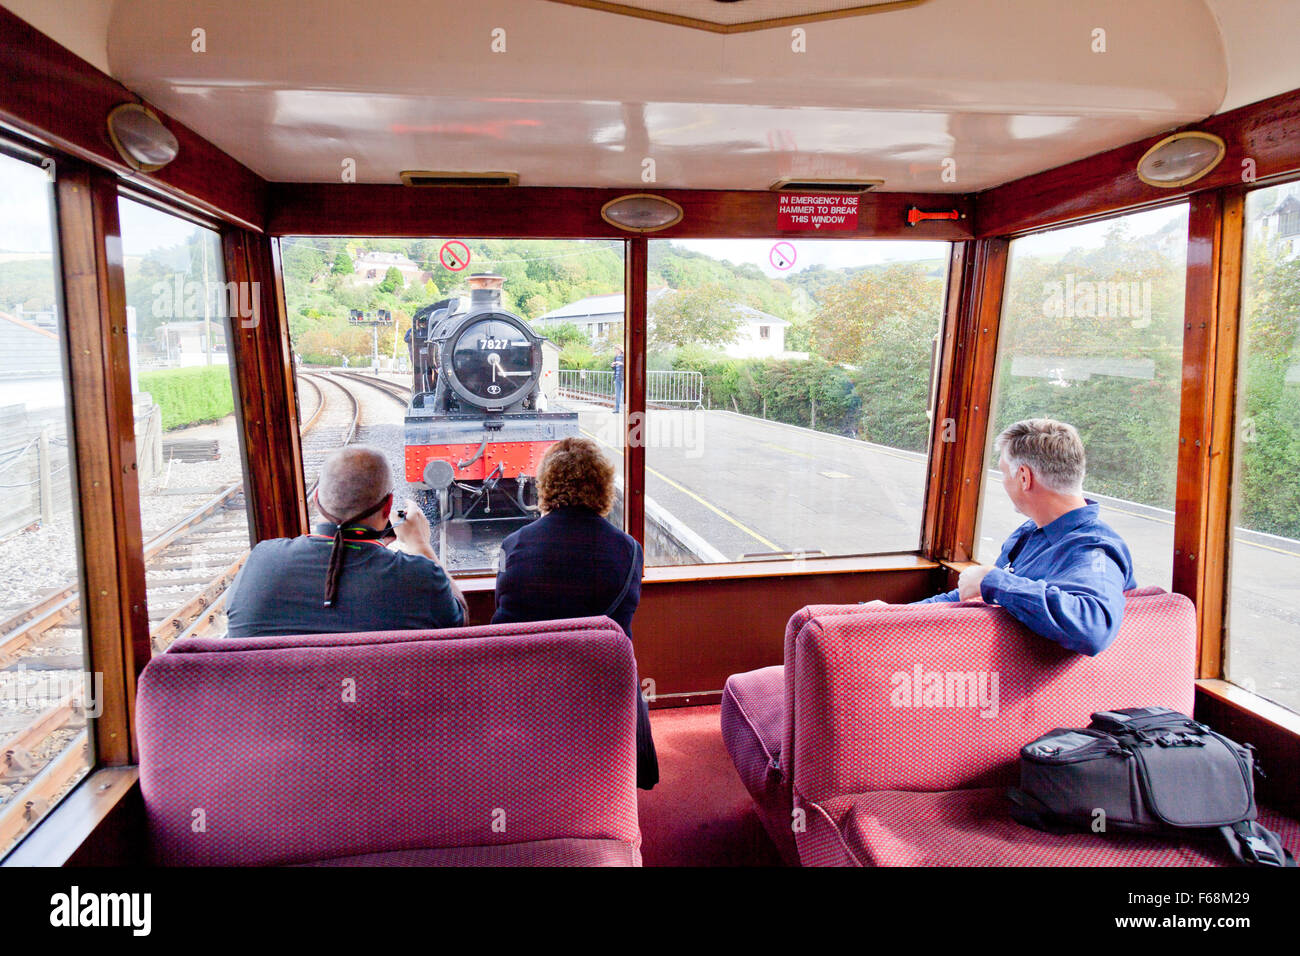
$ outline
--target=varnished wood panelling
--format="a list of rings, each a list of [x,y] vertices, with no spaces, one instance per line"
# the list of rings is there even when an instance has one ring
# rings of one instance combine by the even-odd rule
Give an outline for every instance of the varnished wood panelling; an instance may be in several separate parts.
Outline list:
[[[644,545],[645,537],[645,464],[646,362],[647,337],[646,333],[648,242],[644,237],[637,237],[627,243],[625,290],[626,331],[625,362],[627,426],[625,446],[624,474],[626,485],[624,492],[626,531]]]
[[[1244,198],[1239,189],[1194,196],[1190,212],[1174,542],[1173,587],[1196,602],[1200,637],[1199,674],[1203,677],[1220,677],[1231,495],[1236,348],[1241,276]]]
[[[681,704],[687,695],[696,703],[722,688],[728,675],[782,663],[785,624],[793,613],[809,604],[855,604],[877,599],[904,604],[937,593],[944,583],[942,567],[924,563],[920,566],[857,572],[776,575],[759,578],[723,578],[688,581],[647,579],[643,582],[641,601],[633,621],[633,639],[640,677],[654,680],[659,707]],[[485,587],[467,592],[472,625],[490,622],[495,603],[493,590]]]
[[[89,642],[91,669],[104,675],[104,711],[94,724],[96,752],[99,764],[117,766],[134,762],[130,731],[136,676],[149,660],[150,652],[123,268],[116,183],[109,174],[77,162],[59,166],[55,189],[58,214],[62,304],[70,369],[74,451],[84,565],[81,611]]]
[[[922,534],[922,552],[931,559],[938,559],[942,550],[941,540],[945,525],[945,506],[950,495],[944,477],[956,466],[953,460],[955,429],[948,426],[949,410],[953,407],[955,382],[958,376],[957,349],[963,318],[963,304],[968,296],[974,274],[973,257],[975,242],[953,243],[950,254],[945,312],[940,343],[938,381],[933,406],[930,450]]]
[[[638,190],[523,187],[477,188],[350,184],[272,184],[268,230],[275,235],[524,237],[574,238],[593,237],[626,238],[627,234],[607,224],[599,214],[607,201]],[[648,187],[644,190],[669,198],[683,207],[685,217],[679,224],[652,234],[652,238],[780,237],[809,239],[828,237],[815,230],[783,234],[778,227],[778,194],[770,191],[658,190]],[[869,193],[861,197],[857,230],[837,232],[830,237],[953,240],[970,238],[970,204],[967,197],[937,194]],[[968,218],[907,225],[907,210],[915,204],[925,209],[956,209]]]
[[[1007,269],[1009,244],[1004,238],[977,240],[963,279],[962,310],[946,396],[937,424],[935,453],[944,462],[939,475],[938,527],[930,557],[952,561],[969,561],[973,554],[994,380],[1003,291]],[[953,442],[944,442],[944,418],[952,421]]]
[[[269,237],[230,227],[222,234],[227,280],[236,283],[238,301],[252,306],[252,314],[231,316],[230,323],[234,380],[240,408],[241,444],[252,467],[246,468],[245,484],[255,540],[294,536],[305,530],[306,514],[302,488],[302,463],[290,351],[281,293]]]

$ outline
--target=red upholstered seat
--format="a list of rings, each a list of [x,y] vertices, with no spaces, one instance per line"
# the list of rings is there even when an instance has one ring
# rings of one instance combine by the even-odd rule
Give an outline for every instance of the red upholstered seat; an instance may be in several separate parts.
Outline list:
[[[1114,644],[1097,657],[1077,655],[1028,631],[1002,609],[982,604],[806,607],[787,623],[784,666],[730,677],[722,701],[723,738],[766,827],[787,858],[809,865],[921,862],[980,864],[1022,862],[1022,851],[1038,863],[1072,862],[1071,838],[1048,837],[1014,823],[1001,805],[992,813],[1003,787],[1017,783],[1019,747],[1050,729],[1084,725],[1093,711],[1139,705],[1163,705],[1191,714],[1194,698],[1195,614],[1187,598],[1150,587],[1129,593],[1123,625]],[[1182,851],[1149,841],[1103,843],[1095,848],[1084,833],[1079,854],[1106,854],[1095,862],[1133,864],[1216,861],[1218,851]]]
[[[723,741],[746,788],[755,800],[757,813],[786,863],[797,866],[798,856],[790,824],[792,804],[788,778],[781,772],[779,763],[784,682],[784,667],[777,665],[730,677],[724,686],[721,714]]]
[[[1232,866],[1235,862],[1219,838],[1174,840],[1131,835],[1099,835],[1090,833],[1050,834],[1019,824],[1009,817],[1009,804],[1002,788],[980,788],[939,792],[881,791],[834,798],[821,807],[834,827],[833,840],[818,849],[819,862],[849,865],[905,866]],[[1264,809],[1260,822],[1279,833],[1285,846],[1300,846],[1300,823]]]
[[[186,865],[270,865],[320,862],[407,865],[606,864],[640,865],[635,782],[635,669],[630,642],[607,617],[447,630],[179,642],[147,664],[137,696],[141,788],[157,862]]]
[[[498,867],[507,866],[530,867],[579,866],[640,866],[640,852],[631,844],[617,840],[556,839],[513,844],[396,851],[361,855],[313,862],[302,866],[368,867],[375,866],[408,867]]]

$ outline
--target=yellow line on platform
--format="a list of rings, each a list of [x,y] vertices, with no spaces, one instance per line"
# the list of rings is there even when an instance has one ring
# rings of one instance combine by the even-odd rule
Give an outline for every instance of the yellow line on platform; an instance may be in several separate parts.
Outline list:
[[[746,526],[721,510],[703,498],[659,472],[646,465],[645,471],[653,475],[696,501],[756,540],[774,551],[784,551],[781,547]],[[598,443],[612,450],[621,454],[622,450],[605,442],[585,429],[581,429],[583,433]]]
[[[769,442],[761,442],[761,446],[793,455],[810,459],[815,459],[815,456]]]

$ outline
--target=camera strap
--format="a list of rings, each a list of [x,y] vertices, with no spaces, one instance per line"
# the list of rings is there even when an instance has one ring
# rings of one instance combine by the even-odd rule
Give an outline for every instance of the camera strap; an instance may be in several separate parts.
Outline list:
[[[345,541],[380,541],[394,536],[393,526],[390,521],[384,529],[375,529],[356,523],[380,511],[389,500],[390,492],[372,506],[346,519],[340,521],[321,507],[318,497],[316,502],[318,510],[331,524],[318,526],[318,532],[333,538],[325,586],[324,607],[335,606],[339,578],[342,570]]]

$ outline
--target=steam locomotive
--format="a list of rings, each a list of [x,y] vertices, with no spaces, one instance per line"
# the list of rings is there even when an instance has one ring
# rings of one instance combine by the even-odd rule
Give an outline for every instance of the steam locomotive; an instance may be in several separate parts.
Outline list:
[[[557,380],[546,351],[558,352],[522,318],[501,306],[502,276],[478,273],[470,278],[470,296],[439,301],[414,313],[410,339],[414,386],[405,419],[405,476],[431,523],[441,522],[445,550],[448,524],[463,522],[525,522],[538,516],[536,473],[543,454],[556,440],[579,434],[577,412],[548,412],[550,398],[543,384]]]

